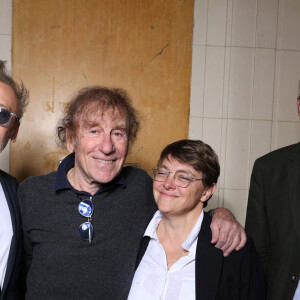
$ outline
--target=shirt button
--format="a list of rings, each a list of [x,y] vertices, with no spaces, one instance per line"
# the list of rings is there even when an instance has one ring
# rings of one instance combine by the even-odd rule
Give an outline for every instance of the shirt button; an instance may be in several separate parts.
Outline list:
[[[300,278],[296,275],[294,275],[291,277],[292,281],[298,281],[298,278]]]

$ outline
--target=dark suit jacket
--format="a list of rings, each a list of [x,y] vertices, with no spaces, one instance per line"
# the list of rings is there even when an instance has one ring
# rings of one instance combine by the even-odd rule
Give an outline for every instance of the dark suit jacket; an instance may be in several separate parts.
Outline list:
[[[239,251],[233,251],[227,258],[223,257],[223,252],[219,249],[214,247],[210,242],[212,237],[210,228],[211,218],[210,214],[204,213],[204,217],[198,237],[195,268],[196,279],[195,283],[196,287],[196,300],[233,300],[244,299],[259,300],[266,299],[265,292],[265,286],[262,267],[252,241],[248,240],[244,248]],[[150,237],[144,237],[141,246],[137,261],[136,268],[137,268],[146,250],[150,240]]]
[[[5,194],[8,205],[10,211],[12,223],[13,233],[7,267],[4,283],[1,294],[0,300],[12,300],[19,299],[19,283],[21,270],[22,248],[21,236],[22,232],[21,227],[20,213],[18,205],[17,196],[17,192],[18,184],[17,180],[8,174],[0,170],[0,181]]]
[[[299,143],[272,152],[256,160],[253,168],[250,187],[246,221],[246,231],[253,239],[257,250],[262,261],[267,278],[268,292],[269,299],[276,300],[292,300],[297,286],[300,273],[300,143]]]

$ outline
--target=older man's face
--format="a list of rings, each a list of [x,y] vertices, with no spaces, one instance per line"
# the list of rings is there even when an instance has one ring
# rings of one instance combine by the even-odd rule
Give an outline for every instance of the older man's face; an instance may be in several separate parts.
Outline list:
[[[17,113],[18,109],[18,103],[15,95],[11,87],[5,83],[4,83],[0,81],[0,107],[4,108],[10,112]],[[6,125],[0,126],[0,152],[3,151],[9,140],[10,139],[14,142],[15,142],[17,135],[18,131],[18,127],[15,122],[17,122],[14,116]]]
[[[300,99],[298,99],[297,102],[298,110],[298,114],[300,118]]]
[[[128,149],[128,140],[126,130],[126,118],[120,114],[118,110],[113,111],[110,109],[103,114],[99,112],[84,117],[79,117],[79,123],[76,132],[76,137],[74,141],[67,141],[69,151],[75,151],[75,156],[74,177],[77,186],[86,187],[84,190],[90,192],[95,192],[92,187],[98,187],[113,180],[120,172],[126,158]]]

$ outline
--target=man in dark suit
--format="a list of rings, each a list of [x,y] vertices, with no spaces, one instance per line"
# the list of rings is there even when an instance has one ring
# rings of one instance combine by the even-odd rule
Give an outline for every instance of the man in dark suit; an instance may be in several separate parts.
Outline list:
[[[18,184],[17,180],[0,169],[0,300],[10,300],[19,299],[19,285],[21,269],[21,258],[22,252],[21,234],[22,232],[21,227],[20,214],[17,199],[17,192]],[[5,62],[0,60],[0,152],[3,150],[9,141],[15,142],[17,136],[21,118],[28,101],[28,91],[24,88],[23,84],[18,85],[8,73],[5,67]]]
[[[272,152],[256,160],[253,168],[250,187],[246,220],[246,233],[254,239],[255,245],[262,261],[268,285],[268,299],[275,300],[300,300],[300,285],[298,285],[300,273],[300,142],[280,149]],[[297,101],[298,113],[300,117],[300,84],[299,86],[299,95]]]

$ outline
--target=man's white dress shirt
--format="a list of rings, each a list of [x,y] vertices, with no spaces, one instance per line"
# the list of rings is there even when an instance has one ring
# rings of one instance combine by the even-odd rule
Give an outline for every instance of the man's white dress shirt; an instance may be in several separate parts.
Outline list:
[[[11,217],[8,205],[5,196],[1,183],[0,184],[0,285],[2,290],[6,271],[7,267],[8,258],[10,249],[13,232]]]

